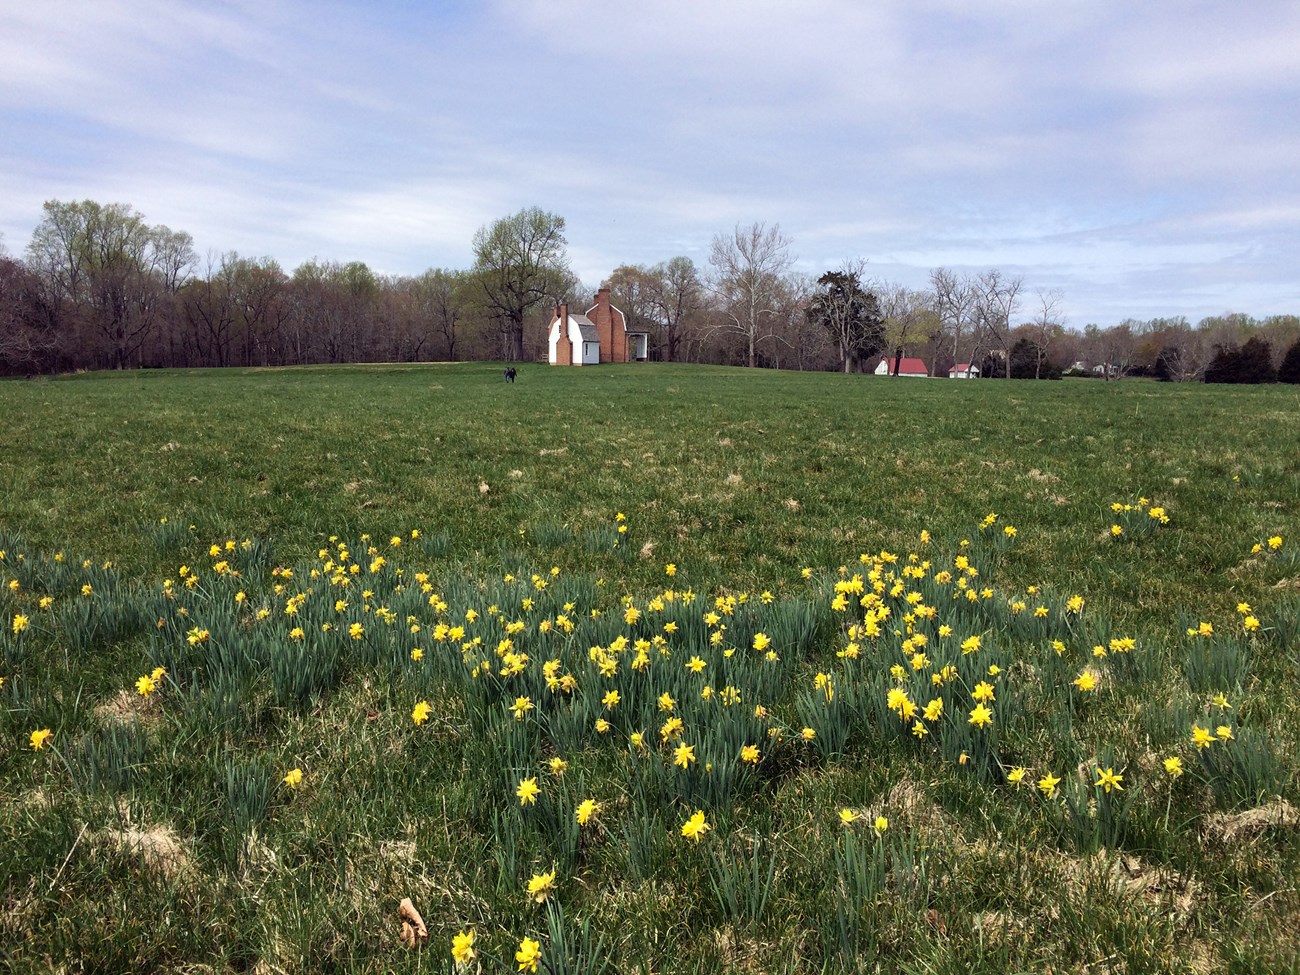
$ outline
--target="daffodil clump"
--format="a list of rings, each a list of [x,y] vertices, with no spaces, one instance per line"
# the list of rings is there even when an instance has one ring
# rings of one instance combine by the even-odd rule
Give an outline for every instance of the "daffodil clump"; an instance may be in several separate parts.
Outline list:
[[[420,772],[453,742],[474,785],[473,829],[491,851],[498,886],[520,911],[553,912],[582,883],[599,884],[613,850],[627,848],[627,870],[647,881],[679,862],[710,873],[727,915],[757,926],[778,874],[775,850],[741,835],[747,811],[793,780],[823,777],[843,763],[888,758],[960,780],[990,803],[1015,803],[1082,852],[1123,845],[1136,802],[1165,806],[1205,788],[1224,809],[1278,788],[1280,764],[1272,741],[1244,706],[1257,648],[1293,624],[1242,600],[1232,618],[1187,620],[1175,668],[1164,644],[1119,628],[1102,612],[1103,594],[999,584],[1001,563],[1029,532],[990,513],[950,549],[923,532],[909,551],[877,550],[758,589],[693,589],[683,560],[665,563],[659,586],[640,593],[550,564],[507,566],[487,575],[427,561],[417,530],[378,539],[331,537],[309,561],[272,566],[252,541],[221,540],[147,590],[133,589],[110,566],[25,556],[5,584],[1,692],[22,704],[2,719],[13,744],[30,755],[22,773],[39,779],[66,738],[39,678],[33,644],[64,644],[81,653],[134,627],[146,658],[120,684],[136,720],[160,721],[146,736],[102,748],[68,740],[68,772],[131,784],[155,740],[249,742],[278,753],[276,761],[231,762],[216,785],[240,837],[227,860],[251,871],[260,824],[327,800],[355,755],[369,749],[409,771],[392,779],[418,790]],[[807,811],[806,829],[836,836],[833,872],[842,888],[874,897],[926,855],[903,808],[848,794]],[[460,969],[512,952],[467,914],[448,918],[447,952]],[[358,730],[305,747],[299,736],[341,701],[366,700]],[[1113,509],[1117,539],[1170,524],[1163,508],[1143,498]],[[512,934],[517,971],[540,971],[549,950],[529,929]],[[620,512],[610,524],[609,545],[627,547],[628,521]],[[1151,705],[1151,680],[1178,681],[1163,707]],[[547,946],[563,944],[567,923],[548,913]],[[1114,721],[1136,701],[1144,705],[1141,728]],[[842,933],[861,921],[841,916]]]
[[[1165,507],[1146,497],[1140,497],[1131,501],[1114,501],[1109,504],[1108,509],[1110,519],[1107,535],[1115,541],[1130,540],[1148,535],[1160,528],[1170,524],[1170,517]]]

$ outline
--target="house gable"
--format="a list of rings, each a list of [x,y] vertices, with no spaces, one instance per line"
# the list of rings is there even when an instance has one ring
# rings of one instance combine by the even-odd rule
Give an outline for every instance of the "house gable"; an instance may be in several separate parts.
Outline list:
[[[567,304],[561,304],[556,308],[548,333],[548,362],[553,365],[591,365],[600,363],[601,342],[598,327],[586,316],[569,313]]]

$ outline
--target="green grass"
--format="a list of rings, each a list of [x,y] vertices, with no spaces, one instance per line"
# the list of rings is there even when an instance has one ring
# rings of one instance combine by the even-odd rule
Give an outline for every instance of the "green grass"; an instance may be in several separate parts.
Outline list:
[[[522,937],[541,942],[544,971],[991,971],[1275,972],[1296,966],[1300,833],[1276,798],[1297,804],[1299,398],[1293,390],[1116,383],[925,382],[661,365],[526,371],[511,387],[492,364],[102,374],[0,383],[0,624],[0,957],[11,970],[413,971],[450,969],[452,935],[473,929],[483,971],[511,970]],[[398,941],[397,901],[409,895],[430,924],[430,944],[409,952]],[[918,709],[937,696],[944,715],[900,721],[888,691],[902,688]],[[979,680],[996,688],[989,728],[969,724]],[[530,877],[555,869],[557,893],[539,906],[524,891]],[[1234,737],[1197,750],[1190,729],[1224,724]],[[695,844],[680,827],[698,809],[712,828]],[[548,689],[543,663],[575,678],[573,691]],[[521,806],[514,790],[528,776],[542,787],[537,804]],[[664,692],[684,727],[663,744]],[[887,618],[858,601],[879,577]],[[1122,793],[1093,786],[1103,768],[1124,774]],[[146,699],[135,680],[160,666],[168,672]],[[586,827],[573,814],[588,797],[601,809]],[[907,621],[909,593],[936,614]],[[693,745],[696,762],[675,766],[678,743]],[[1051,798],[1035,787],[1049,772],[1062,780]],[[771,638],[776,660],[752,648],[758,632]],[[1094,692],[1073,685],[1087,668],[1101,680]],[[1187,771],[1171,780],[1162,761],[1174,755]],[[28,735],[46,727],[50,743],[34,752]]]

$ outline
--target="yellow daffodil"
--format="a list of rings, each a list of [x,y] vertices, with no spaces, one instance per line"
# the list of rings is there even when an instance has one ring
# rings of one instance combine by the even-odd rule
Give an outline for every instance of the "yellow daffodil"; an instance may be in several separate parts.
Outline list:
[[[527,883],[527,894],[536,903],[543,903],[554,891],[556,872],[553,868],[551,872],[534,874]]]
[[[537,797],[541,792],[535,776],[524,778],[520,781],[516,790],[516,794],[520,801],[521,806],[535,804]]]
[[[683,825],[681,829],[681,835],[698,843],[703,838],[705,833],[712,828],[706,820],[703,810],[697,810]]]
[[[525,937],[521,942],[519,948],[514,955],[518,966],[519,973],[527,972],[537,973],[541,956],[541,947],[538,941]]]
[[[1123,791],[1122,780],[1124,775],[1115,773],[1112,767],[1108,767],[1104,770],[1099,768],[1096,770],[1098,778],[1094,785],[1103,788],[1108,795],[1112,789],[1119,791]]]
[[[515,720],[521,721],[528,713],[535,708],[530,698],[526,696],[518,696],[510,709],[514,716]]]
[[[451,953],[453,958],[458,964],[467,966],[475,960],[476,954],[474,947],[475,939],[475,932],[471,929],[467,931],[462,931],[453,936]]]

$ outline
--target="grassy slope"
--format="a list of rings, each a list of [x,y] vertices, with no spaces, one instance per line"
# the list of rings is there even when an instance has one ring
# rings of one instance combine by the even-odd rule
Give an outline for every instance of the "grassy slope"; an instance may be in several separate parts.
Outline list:
[[[498,578],[504,568],[562,566],[564,577],[601,576],[608,599],[627,591],[642,605],[670,560],[682,567],[678,582],[709,594],[719,585],[799,596],[802,565],[828,571],[863,552],[915,550],[923,528],[951,549],[991,510],[1020,531],[990,583],[1011,594],[1033,584],[1083,595],[1106,626],[1161,646],[1148,672],[1167,692],[1121,677],[1067,745],[1032,726],[1005,731],[1014,761],[1086,759],[1101,740],[1114,741],[1136,768],[1155,727],[1186,703],[1177,643],[1188,620],[1228,620],[1244,598],[1266,618],[1294,610],[1283,564],[1251,561],[1250,545],[1278,532],[1295,542],[1300,400],[1291,388],[1240,389],[1097,383],[922,382],[660,366],[565,371],[530,368],[510,387],[492,365],[99,375],[0,385],[1,532],[9,549],[111,559],[142,593],[223,538],[269,539],[283,565],[311,557],[330,537],[422,532],[451,558],[426,560]],[[766,837],[779,874],[760,926],[714,899],[703,879],[718,862],[673,840],[680,795],[632,855],[643,790],[616,794],[624,760],[590,744],[577,752],[566,802],[593,792],[614,808],[601,843],[565,855],[544,827],[514,835],[488,812],[545,743],[531,740],[503,780],[501,742],[484,751],[454,677],[394,675],[391,666],[351,666],[320,708],[281,707],[250,690],[249,714],[224,726],[184,699],[140,712],[147,779],[68,790],[94,759],[72,754],[112,725],[101,706],[157,660],[159,641],[127,633],[117,645],[22,661],[5,689],[3,845],[26,852],[3,867],[4,941],[33,939],[52,955],[102,970],[207,962],[223,968],[384,969],[418,964],[395,947],[388,921],[396,895],[411,892],[427,910],[441,967],[452,930],[474,924],[485,950],[507,957],[526,931],[553,945],[541,913],[519,897],[517,881],[561,858],[561,903],[615,941],[614,954],[665,971],[744,965],[756,970],[837,968],[844,948],[828,873],[844,852],[834,815],[840,806],[889,811],[901,827],[887,834],[890,871],[899,872],[922,842],[927,875],[918,892],[884,879],[877,921],[856,939],[863,963],[931,971],[1068,969],[1107,958],[1112,969],[1188,971],[1194,963],[1266,972],[1294,957],[1285,921],[1299,906],[1284,880],[1298,866],[1295,834],[1267,832],[1241,851],[1215,845],[1205,823],[1234,803],[1208,791],[1180,793],[1176,811],[1143,794],[1125,848],[1197,882],[1192,913],[1126,900],[1110,868],[1088,867],[1046,812],[973,782],[951,763],[863,733],[842,757],[786,760],[743,797],[710,839],[740,855],[748,837]],[[1294,749],[1294,648],[1263,651],[1237,701],[1238,719]],[[287,802],[278,791],[254,845],[228,846],[236,775],[273,783],[294,762],[308,767],[311,786]],[[141,868],[139,854],[102,840],[125,821],[167,824],[190,853],[183,873]],[[1145,496],[1169,509],[1169,527],[1111,542],[1109,504]],[[22,749],[30,729],[52,725],[71,765]],[[411,695],[428,695],[440,712],[427,738],[409,736]],[[621,557],[590,541],[612,536],[614,512],[627,513],[634,557]],[[31,608],[26,592],[4,595],[4,620]],[[807,675],[834,660],[829,647],[806,655]],[[1283,760],[1283,792],[1295,800],[1294,755]],[[899,782],[923,794],[927,814],[911,810]],[[11,957],[17,967],[39,967],[40,953],[29,948]],[[194,527],[178,536],[156,527],[160,517]],[[1151,696],[1164,702],[1155,719],[1137,718]]]
[[[73,546],[153,572],[167,572],[138,529],[162,516],[189,518],[203,538],[224,534],[271,536],[285,553],[309,553],[327,533],[399,531],[413,525],[448,531],[456,554],[489,553],[521,529],[552,522],[591,525],[622,509],[635,518],[638,536],[729,581],[770,578],[801,565],[841,562],[862,547],[904,546],[924,527],[944,536],[965,533],[987,510],[1031,528],[1014,569],[1024,580],[1112,587],[1116,599],[1136,610],[1230,598],[1214,578],[1241,560],[1244,542],[1273,533],[1298,497],[1300,398],[1290,387],[1224,388],[1121,383],[894,382],[872,378],[660,366],[564,371],[528,368],[517,386],[505,386],[494,366],[328,368],[285,371],[99,374],[61,381],[0,383],[0,413],[10,419],[0,433],[8,484],[0,500],[0,524],[22,531],[33,546]],[[1139,574],[1093,543],[1109,524],[1108,503],[1141,495],[1162,502],[1177,518],[1180,538]]]

